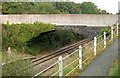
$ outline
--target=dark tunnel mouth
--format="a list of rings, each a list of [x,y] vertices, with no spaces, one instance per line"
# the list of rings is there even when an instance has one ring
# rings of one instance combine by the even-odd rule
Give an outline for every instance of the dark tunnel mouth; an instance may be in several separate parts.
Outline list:
[[[39,36],[38,36],[34,38],[33,38],[27,42],[28,47],[29,45],[29,43],[34,42],[35,40],[35,42],[39,41],[39,38],[45,35],[51,34],[55,32],[60,31],[72,32],[72,33],[82,37],[84,38],[82,39],[87,38],[85,36],[76,32],[71,31],[67,30],[51,30],[53,31],[44,32],[39,34]]]

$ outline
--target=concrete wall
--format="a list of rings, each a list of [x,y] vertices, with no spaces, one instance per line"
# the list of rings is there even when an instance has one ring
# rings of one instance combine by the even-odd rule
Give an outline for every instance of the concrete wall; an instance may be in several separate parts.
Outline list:
[[[61,25],[80,25],[84,26],[82,25],[93,26],[105,26],[112,25],[116,23],[117,23],[118,19],[118,16],[116,15],[96,15],[80,14],[44,14],[38,15],[34,14],[36,15],[0,15],[0,24],[4,23],[6,24],[8,20],[10,24],[13,23],[32,23],[37,21],[41,22],[54,24]]]

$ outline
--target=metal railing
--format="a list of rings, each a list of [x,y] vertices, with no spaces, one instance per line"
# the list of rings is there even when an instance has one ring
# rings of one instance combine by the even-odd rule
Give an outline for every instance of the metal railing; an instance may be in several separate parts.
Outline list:
[[[55,63],[42,71],[33,76],[34,77],[38,76],[50,68],[58,64],[59,69],[57,69],[59,70],[55,72],[48,78],[50,78],[52,77],[57,75],[55,74],[60,74],[58,75],[57,76],[63,77],[67,76],[77,68],[79,67],[79,69],[82,69],[83,67],[82,65],[89,59],[92,57],[98,56],[97,55],[100,51],[101,49],[105,49],[110,42],[112,42],[116,37],[117,39],[119,32],[119,28],[117,23],[117,26],[113,27],[114,26],[111,26],[111,30],[107,31],[109,32],[104,32],[104,34],[98,37],[94,37],[94,38],[95,39],[90,42],[84,45],[83,44],[83,48],[81,45],[78,47],[80,48],[70,54],[66,56],[63,58],[61,57],[63,56],[60,56],[58,62]],[[70,71],[67,73],[63,73],[65,72],[64,70],[69,66],[75,63],[76,62],[78,62],[78,64],[74,66],[74,68]],[[74,56],[75,53],[77,56],[77,58],[76,59],[72,61],[72,60],[66,65],[63,64],[67,61],[64,61],[69,58],[69,57],[74,58],[70,56]],[[107,33],[111,33],[112,34],[110,34]],[[105,34],[109,34],[108,35],[107,35]]]

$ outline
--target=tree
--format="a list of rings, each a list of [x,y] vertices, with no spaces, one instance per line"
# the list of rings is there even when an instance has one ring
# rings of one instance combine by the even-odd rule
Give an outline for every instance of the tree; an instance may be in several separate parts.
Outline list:
[[[97,8],[97,7],[94,3],[90,2],[77,3],[71,2],[4,2],[2,6],[2,14],[110,14],[108,13],[104,10],[101,11],[101,10]]]
[[[23,8],[22,3],[14,2],[16,3],[12,2],[4,2],[2,8],[2,13],[5,14],[20,14],[24,13],[24,6]]]
[[[57,8],[60,12],[64,13],[73,14],[77,14],[81,13],[81,7],[80,9],[81,5],[79,4],[77,4],[73,2],[56,2],[52,4],[56,7],[56,10]]]
[[[81,7],[83,15],[84,14],[98,14],[99,12],[97,8],[94,4],[95,3],[89,2],[83,2]]]
[[[101,9],[100,14],[108,14],[110,13],[106,12],[106,10],[102,10]]]
[[[52,14],[59,13],[59,11],[55,9],[55,8],[52,3],[48,2],[40,2],[42,3],[38,3],[37,8],[38,6],[39,14]]]

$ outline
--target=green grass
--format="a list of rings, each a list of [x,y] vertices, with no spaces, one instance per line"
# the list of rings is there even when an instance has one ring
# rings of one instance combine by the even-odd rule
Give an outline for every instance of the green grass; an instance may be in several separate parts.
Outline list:
[[[9,58],[8,53],[6,50],[5,52],[1,52],[0,58],[1,57],[0,59],[2,59],[2,62],[6,63],[7,62],[13,60],[21,59],[26,57],[30,57],[32,56],[28,54],[24,54],[16,52],[12,52]]]
[[[31,76],[32,74],[32,68],[26,71],[24,70],[27,66],[28,68],[30,64],[30,61],[29,60],[23,61],[17,60],[19,61],[12,62],[12,64],[8,63],[2,66],[2,76]],[[8,60],[10,60],[9,58]]]
[[[115,60],[112,66],[108,75],[108,77],[115,76],[116,76],[120,77],[120,74],[118,73],[118,69],[120,69],[120,66],[118,66],[118,59],[116,60]],[[120,60],[119,60],[119,61],[120,61]]]
[[[0,52],[0,61],[2,61],[2,52]]]

